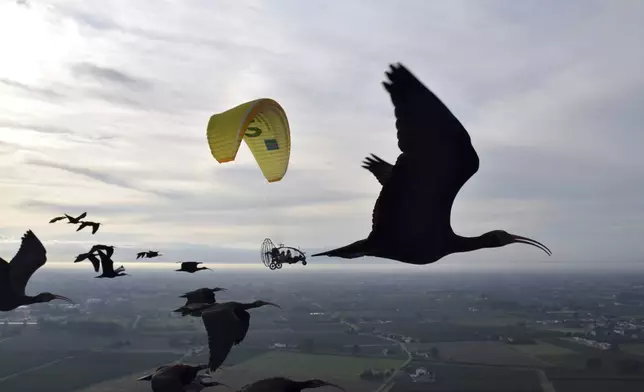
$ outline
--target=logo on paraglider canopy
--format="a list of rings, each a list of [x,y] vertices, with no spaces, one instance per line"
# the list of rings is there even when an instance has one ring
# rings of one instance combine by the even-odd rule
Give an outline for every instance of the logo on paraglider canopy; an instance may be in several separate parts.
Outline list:
[[[262,134],[262,129],[258,127],[253,127],[249,126],[246,131],[245,136],[253,138],[253,137],[257,137]]]
[[[265,139],[264,142],[268,151],[278,150],[280,148],[276,139]]]

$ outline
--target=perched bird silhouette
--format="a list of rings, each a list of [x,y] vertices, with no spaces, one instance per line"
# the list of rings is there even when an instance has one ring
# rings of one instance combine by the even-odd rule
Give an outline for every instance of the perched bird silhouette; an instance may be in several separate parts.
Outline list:
[[[64,219],[68,219],[68,224],[77,224],[79,223],[81,219],[85,218],[87,214],[88,213],[84,212],[78,216],[74,218],[67,214],[65,214],[62,216],[55,217],[48,222],[50,223],[54,223],[60,220]]]
[[[319,379],[313,379],[305,381],[296,381],[283,377],[274,377],[265,379],[243,386],[240,390],[240,392],[301,392],[303,389],[314,388],[329,386],[345,391],[345,389],[335,384]]]
[[[184,294],[178,298],[186,298],[186,305],[193,303],[203,303],[210,304],[215,302],[215,293],[221,291],[228,291],[224,288],[217,287],[213,288],[202,288],[191,291]]]
[[[101,252],[99,252],[98,255],[102,269],[102,274],[98,276],[95,276],[95,278],[113,278],[123,276],[129,276],[129,274],[125,273],[125,267],[121,266],[114,270],[113,261],[110,257],[108,257]],[[92,258],[96,258],[96,256],[94,255],[88,256],[94,265]]]
[[[152,258],[160,256],[163,256],[157,251],[152,251],[150,250],[146,252],[141,252],[137,253],[137,259],[142,258]]]
[[[76,231],[79,231],[86,227],[91,226],[92,228],[92,234],[95,234],[98,230],[101,223],[86,221],[82,221]]]
[[[402,152],[393,166],[375,156],[368,158],[364,164],[376,177],[383,186],[374,207],[371,232],[367,238],[337,249],[312,255],[351,258],[370,256],[386,258],[417,265],[433,263],[449,254],[503,246],[513,243],[521,243],[536,246],[550,255],[550,250],[537,241],[500,230],[494,230],[477,237],[464,237],[454,233],[450,224],[452,204],[458,192],[468,179],[478,171],[479,158],[471,143],[470,136],[458,120],[440,100],[403,66],[391,64],[391,70],[387,72],[390,82],[383,82],[384,87],[390,94],[395,110],[398,144]]]
[[[142,381],[150,381],[153,392],[168,392],[199,391],[207,387],[222,385],[223,387],[228,385],[214,381],[206,381],[206,376],[197,373],[208,368],[208,365],[202,365],[194,366],[186,364],[175,364],[171,365],[166,365],[158,367],[154,373],[142,377],[137,380]]]
[[[259,300],[251,303],[227,302],[215,304],[209,309],[203,313],[202,318],[208,337],[209,357],[209,368],[211,372],[216,371],[225,360],[233,346],[238,344],[243,341],[248,331],[250,323],[250,315],[247,310],[267,305],[282,308],[278,305],[270,302]]]
[[[57,299],[72,303],[71,299],[60,295],[44,292],[32,297],[25,294],[25,289],[27,284],[33,273],[45,264],[47,260],[45,247],[32,231],[28,230],[22,237],[20,247],[10,263],[0,257],[0,311],[8,311],[13,310],[23,305],[48,302]]]
[[[186,261],[188,262],[179,262],[177,263],[181,263],[181,268],[174,271],[179,271],[192,273],[196,272],[200,270],[211,270],[210,268],[206,267],[198,267],[199,264],[202,264],[202,262],[190,261]]]

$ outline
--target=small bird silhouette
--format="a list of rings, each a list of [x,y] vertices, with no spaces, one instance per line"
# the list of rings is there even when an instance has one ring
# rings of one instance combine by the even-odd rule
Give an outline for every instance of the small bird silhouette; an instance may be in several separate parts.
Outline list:
[[[86,227],[91,226],[92,228],[92,234],[95,234],[98,230],[101,223],[86,221],[82,221],[76,231],[79,231],[85,228]]]
[[[137,253],[137,259],[142,258],[152,258],[162,256],[158,251],[152,251],[150,250],[146,252],[141,252]]]
[[[74,302],[70,299],[60,295],[44,292],[32,297],[25,294],[26,286],[32,275],[47,262],[46,250],[42,243],[30,229],[23,236],[21,240],[21,244],[17,252],[13,258],[9,263],[0,257],[0,311],[8,311],[13,310],[23,305],[49,302],[55,299],[59,299],[70,303]]]
[[[175,270],[185,272],[192,273],[196,272],[200,270],[209,270],[213,271],[210,268],[206,267],[198,267],[199,264],[202,264],[202,262],[190,261],[186,261],[188,262],[178,262],[182,264],[181,265],[180,269]]]
[[[62,216],[55,217],[48,222],[50,223],[54,223],[60,220],[64,219],[68,219],[68,224],[77,224],[79,223],[81,219],[85,218],[87,214],[88,213],[84,212],[78,216],[74,218],[67,214],[65,214]]]

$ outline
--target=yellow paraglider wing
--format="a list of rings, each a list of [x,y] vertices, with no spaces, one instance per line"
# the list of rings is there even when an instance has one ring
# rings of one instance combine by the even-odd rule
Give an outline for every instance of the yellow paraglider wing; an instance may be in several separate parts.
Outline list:
[[[227,111],[211,116],[207,128],[207,137],[212,155],[220,163],[233,161],[243,139],[251,151],[265,178],[270,182],[280,181],[287,171],[290,155],[290,130],[286,115],[282,107],[272,99],[262,98],[242,104]]]

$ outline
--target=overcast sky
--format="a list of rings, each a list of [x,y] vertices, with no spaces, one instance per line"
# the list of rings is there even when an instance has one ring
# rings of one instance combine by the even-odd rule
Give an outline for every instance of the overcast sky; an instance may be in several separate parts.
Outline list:
[[[443,100],[467,128],[480,157],[480,171],[463,187],[454,205],[452,224],[457,234],[474,236],[498,228],[540,240],[555,253],[549,258],[536,248],[521,245],[450,256],[439,263],[542,262],[547,263],[644,262],[644,135],[644,52],[642,48],[644,3],[636,1],[391,1],[203,0],[44,1],[0,2],[0,217],[0,255],[9,260],[17,250],[19,237],[30,227],[46,244],[50,261],[70,262],[70,258],[97,242],[117,245],[117,258],[127,262],[136,251],[159,248],[166,255],[161,261],[197,258],[215,262],[259,262],[259,246],[265,236],[312,252],[335,247],[366,237],[371,227],[371,212],[381,186],[359,163],[372,152],[393,163],[398,156],[393,108],[381,82],[389,63],[401,61]],[[288,172],[282,181],[268,185],[244,144],[234,163],[218,164],[206,144],[206,125],[210,115],[259,97],[272,97],[286,109],[292,133],[292,153]],[[65,223],[47,224],[53,215],[83,213],[104,224],[95,236]]]

